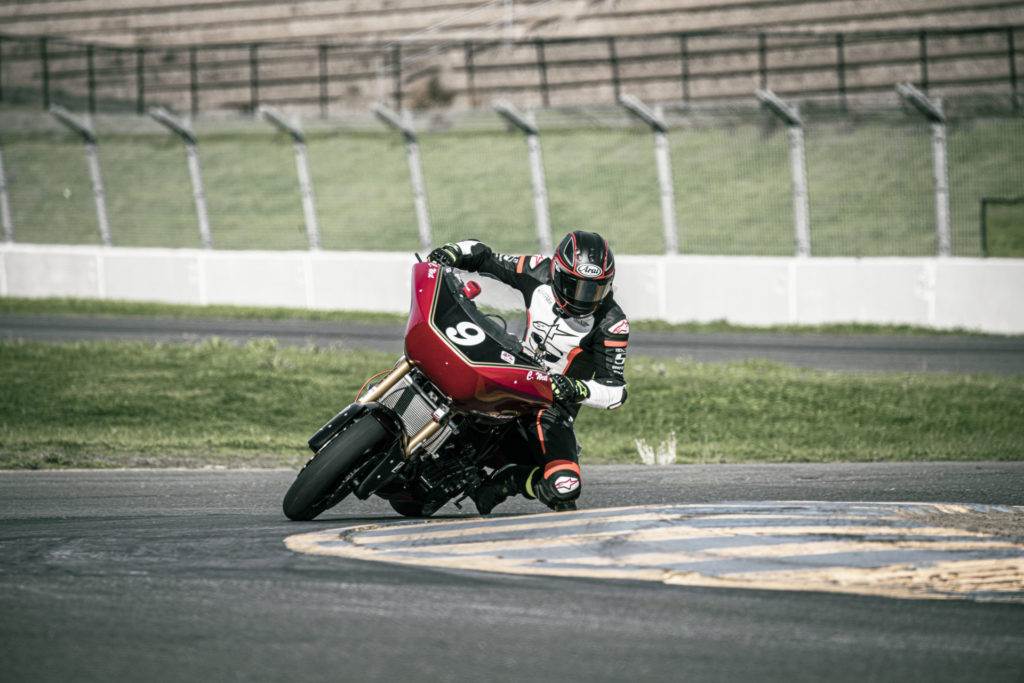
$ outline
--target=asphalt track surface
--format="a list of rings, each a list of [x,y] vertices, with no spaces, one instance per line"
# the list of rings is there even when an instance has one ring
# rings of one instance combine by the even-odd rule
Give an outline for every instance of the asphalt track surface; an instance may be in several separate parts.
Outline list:
[[[539,576],[396,564],[297,552],[285,545],[296,534],[401,522],[382,500],[346,501],[312,523],[288,522],[279,507],[293,471],[174,471],[2,472],[0,478],[0,678],[6,683],[48,681],[1020,681],[1024,675],[1024,603],[966,599],[905,599],[815,591],[718,588],[628,580]],[[823,465],[595,466],[588,468],[581,509],[589,512],[620,506],[794,500],[843,501],[963,501],[1003,505],[1024,505],[1024,463]],[[515,515],[543,512],[536,502],[516,498],[500,508],[496,523],[518,522]],[[437,520],[473,522],[477,515],[447,505]]]
[[[297,536],[353,534],[405,524],[382,500],[347,500],[312,523],[289,523],[280,511],[280,499],[296,474],[291,471],[158,471],[0,472],[0,681],[380,681],[1024,681],[1024,611],[1017,563],[1015,592],[945,599],[932,595],[914,599],[833,591],[820,585],[729,587],[576,575],[557,576],[382,561],[388,549],[371,559],[311,553],[289,541]],[[744,508],[771,508],[786,500],[815,508],[842,501],[970,503],[978,512],[943,521],[962,538],[1004,541],[1018,554],[1024,533],[1024,499],[1024,463],[882,463],[812,465],[584,466],[583,515],[632,506],[722,505],[739,500]],[[634,354],[712,362],[753,358],[845,371],[1024,372],[1024,346],[1018,338],[848,338],[812,335],[674,335],[633,333]],[[212,336],[234,341],[273,337],[283,344],[400,351],[401,329],[393,326],[0,315],[0,338],[59,342],[109,338],[190,343]],[[485,523],[515,524],[545,510],[536,503],[514,498]],[[479,524],[473,510],[448,506],[434,518],[439,523]],[[610,543],[606,556],[622,551]]]
[[[724,362],[758,358],[791,365],[839,371],[866,372],[940,372],[1024,375],[1024,337],[958,336],[902,336],[747,333],[632,332],[630,340],[630,355],[704,362]],[[113,340],[194,343],[214,336],[234,343],[269,338],[285,346],[318,346],[322,348],[367,348],[402,353],[403,325],[311,322],[292,320],[280,321],[68,316],[0,314],[0,340],[59,342]]]

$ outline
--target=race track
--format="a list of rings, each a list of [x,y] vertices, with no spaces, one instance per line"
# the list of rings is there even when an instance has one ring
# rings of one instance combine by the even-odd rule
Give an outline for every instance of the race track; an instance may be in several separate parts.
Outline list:
[[[630,356],[687,360],[710,363],[762,359],[790,365],[837,371],[868,372],[943,372],[1024,375],[1024,336],[1010,337],[955,335],[941,336],[845,335],[816,334],[647,332],[635,330],[630,335]],[[128,317],[97,317],[17,314],[0,314],[0,340],[57,342],[113,340],[176,343],[193,343],[214,337],[237,343],[270,338],[285,346],[318,346],[322,348],[379,350],[398,354],[402,352],[404,325],[283,320],[271,321]],[[515,329],[515,322],[510,319],[510,329]]]
[[[443,681],[1020,681],[1024,675],[1024,611],[1020,589],[999,595],[892,597],[830,591],[819,586],[734,587],[586,576],[557,576],[362,559],[292,550],[288,538],[356,527],[386,529],[407,539],[425,531],[422,525],[407,528],[383,501],[346,501],[311,524],[287,522],[278,507],[294,471],[179,471],[1,472],[0,482],[0,678],[4,681]],[[921,529],[990,549],[1001,543],[1008,558],[1024,543],[1024,513],[1008,506],[1024,506],[1024,462],[821,465],[587,466],[580,514],[603,518],[630,507],[686,509],[689,523],[734,501],[747,511],[767,511],[778,527],[782,510],[846,510],[845,501],[868,501],[893,510],[896,503],[955,502],[978,504],[896,522],[896,527]],[[516,498],[485,523],[520,526],[545,509]],[[448,525],[480,525],[472,511],[447,506],[428,530],[438,537]],[[644,527],[649,532],[667,528],[662,517]],[[542,542],[528,552],[544,554]],[[581,544],[574,557],[589,555]]]
[[[430,525],[410,525],[381,500],[347,501],[312,523],[285,520],[279,503],[296,472],[203,470],[0,472],[0,681],[525,681],[1024,681],[1024,512],[1024,462],[584,467],[585,486],[579,514],[549,515],[537,503],[514,499],[483,521],[469,509],[443,508]],[[636,333],[631,341],[637,355],[713,362],[757,358],[834,370],[1024,373],[1024,340],[972,337],[836,337],[824,335],[703,335]],[[239,342],[270,336],[285,344],[400,351],[400,327],[299,322],[221,321],[0,315],[0,338],[63,342],[101,338],[191,343],[212,336]]]

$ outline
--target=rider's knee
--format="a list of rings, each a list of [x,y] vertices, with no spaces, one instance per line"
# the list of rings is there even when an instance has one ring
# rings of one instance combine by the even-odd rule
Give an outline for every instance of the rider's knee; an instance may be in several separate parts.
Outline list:
[[[532,495],[550,508],[558,510],[568,508],[580,496],[582,483],[578,467],[574,463],[572,467],[553,469],[543,472],[538,468],[530,479],[527,494]]]

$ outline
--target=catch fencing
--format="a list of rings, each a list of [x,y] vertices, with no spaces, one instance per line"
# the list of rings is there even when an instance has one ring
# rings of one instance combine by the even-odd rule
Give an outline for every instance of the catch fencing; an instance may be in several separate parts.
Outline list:
[[[761,89],[728,106],[674,103],[652,106],[623,92],[618,106],[532,109],[506,101],[486,109],[412,115],[379,105],[372,111],[299,119],[265,105],[258,116],[180,117],[155,108],[145,116],[95,114],[56,109],[49,113],[0,114],[0,214],[6,242],[270,250],[421,251],[450,240],[479,238],[506,252],[545,252],[568,229],[591,229],[604,233],[618,253],[778,256],[1024,256],[1024,122],[1010,96],[934,98],[907,84],[884,96],[851,98],[841,107],[811,99],[795,100]]]

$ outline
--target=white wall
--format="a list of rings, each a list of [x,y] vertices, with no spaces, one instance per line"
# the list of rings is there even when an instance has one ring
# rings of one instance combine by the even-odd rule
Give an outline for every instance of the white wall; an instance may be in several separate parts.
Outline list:
[[[725,320],[739,324],[758,325],[845,322],[906,324],[947,329],[962,328],[997,333],[1024,334],[1024,259],[910,258],[776,258],[688,256],[621,256],[617,260],[616,297],[631,319],[660,319],[672,322]],[[408,253],[211,251],[180,249],[144,249],[0,244],[0,296],[91,298],[195,304],[217,304],[395,312],[406,312],[409,303],[408,278],[414,256]]]

